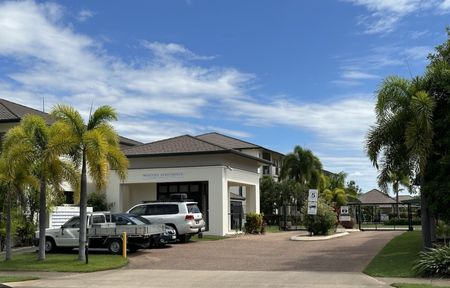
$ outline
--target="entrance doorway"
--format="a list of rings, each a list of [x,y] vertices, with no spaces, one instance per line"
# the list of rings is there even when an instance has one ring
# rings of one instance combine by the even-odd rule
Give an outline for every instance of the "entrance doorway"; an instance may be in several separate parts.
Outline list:
[[[193,201],[198,203],[198,206],[203,215],[204,219],[206,223],[206,230],[209,230],[209,215],[208,192],[208,181],[202,181],[200,182],[184,182],[162,183],[157,183],[157,200],[170,201],[172,194],[186,194],[188,201]]]

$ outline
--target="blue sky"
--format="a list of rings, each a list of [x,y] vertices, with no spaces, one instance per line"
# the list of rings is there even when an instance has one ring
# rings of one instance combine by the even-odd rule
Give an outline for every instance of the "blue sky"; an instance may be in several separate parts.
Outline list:
[[[394,74],[408,77],[422,73],[426,65],[426,55],[446,39],[445,27],[449,24],[450,0],[359,0],[337,1],[118,1],[0,2],[0,97],[41,109],[43,97],[47,112],[56,103],[72,104],[87,116],[92,101],[95,106],[109,104],[117,108],[121,119],[115,125],[120,134],[146,142],[184,134],[195,135],[215,130],[285,153],[289,152],[297,144],[313,150],[321,159],[326,169],[333,171],[344,171],[365,190],[376,187],[376,171],[365,156],[363,142],[368,129],[374,122],[374,93],[384,77]]]

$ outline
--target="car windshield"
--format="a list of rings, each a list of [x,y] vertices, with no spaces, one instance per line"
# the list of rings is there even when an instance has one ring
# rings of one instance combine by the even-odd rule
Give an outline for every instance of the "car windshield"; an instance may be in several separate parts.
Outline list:
[[[201,213],[201,212],[196,204],[187,204],[188,213]]]

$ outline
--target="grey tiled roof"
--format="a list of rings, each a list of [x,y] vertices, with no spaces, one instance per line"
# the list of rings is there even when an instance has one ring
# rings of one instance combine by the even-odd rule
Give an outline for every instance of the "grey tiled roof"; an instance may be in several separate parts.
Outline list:
[[[223,152],[228,151],[228,149],[207,142],[192,136],[188,135],[183,135],[177,137],[166,139],[145,144],[129,148],[124,151],[125,155],[130,156],[142,155],[146,155],[177,154],[190,153],[213,152]]]
[[[247,142],[228,136],[214,132],[210,132],[212,133],[208,133],[196,136],[196,138],[198,138],[209,142],[229,149],[240,149],[257,148],[261,148],[260,146]]]
[[[47,113],[28,107],[0,98],[0,122],[20,122],[24,115],[30,114],[42,116],[49,124],[53,122],[51,118]]]
[[[122,136],[119,135],[119,137],[120,143],[128,146],[133,146],[145,144],[143,143],[138,141]]]
[[[396,201],[388,195],[376,189],[373,189],[359,196],[358,198],[363,204],[366,203],[375,203],[384,204],[384,203],[388,204],[392,203],[396,203]]]
[[[25,106],[0,98],[0,122],[20,122],[23,117],[28,114],[37,115],[42,116],[49,125],[54,122],[50,114]],[[120,143],[127,146],[134,146],[144,144],[141,142],[121,136],[119,136]]]

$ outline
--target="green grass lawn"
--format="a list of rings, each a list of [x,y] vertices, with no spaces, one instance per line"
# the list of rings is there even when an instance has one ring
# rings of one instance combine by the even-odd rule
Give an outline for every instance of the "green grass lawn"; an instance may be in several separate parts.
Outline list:
[[[39,279],[38,277],[28,276],[0,276],[0,283],[13,282],[17,282],[30,280],[34,280]]]
[[[46,254],[46,261],[37,261],[37,257],[36,253],[24,253],[22,254],[13,255],[13,260],[7,261],[0,261],[0,271],[39,271],[62,272],[90,272],[113,269],[119,268],[127,265],[128,260],[118,255],[100,254],[89,254],[89,265],[77,260],[78,254]]]
[[[280,230],[278,225],[267,225],[265,229],[266,233],[277,233],[283,231],[281,230]]]
[[[227,238],[227,237],[211,235],[203,235],[202,239],[197,236],[199,235],[195,235],[191,237],[190,241],[195,241],[193,242],[200,241],[212,241],[221,240]]]
[[[391,286],[399,288],[430,288],[435,287],[446,288],[450,288],[450,286],[435,286],[427,284],[415,284],[399,283],[395,283],[391,285]]]
[[[406,232],[394,238],[379,252],[366,268],[363,272],[371,276],[384,277],[416,277],[411,267],[413,266],[418,254],[422,248],[422,240],[420,231],[415,231],[411,232]]]

